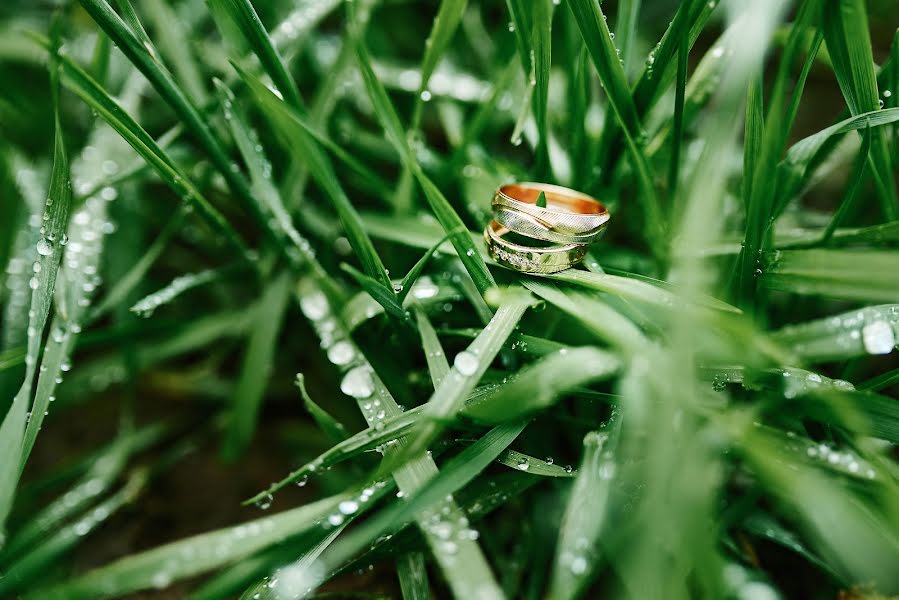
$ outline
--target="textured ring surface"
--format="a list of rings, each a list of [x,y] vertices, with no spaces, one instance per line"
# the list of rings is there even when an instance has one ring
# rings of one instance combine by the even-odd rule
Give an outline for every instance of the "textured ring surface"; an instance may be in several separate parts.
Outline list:
[[[530,217],[530,221],[518,220],[513,225],[521,224],[529,231],[519,231],[511,227],[517,233],[546,241],[571,242],[572,238],[560,239],[557,235],[552,238],[545,237],[549,234],[576,236],[584,243],[591,241],[602,232],[610,217],[604,205],[597,200],[587,195],[565,187],[542,183],[524,182],[501,186],[495,194],[492,204],[495,211],[502,209],[517,212]],[[546,207],[541,207],[536,204],[541,192],[545,195]],[[533,235],[535,227],[544,229],[544,238]],[[528,227],[525,223],[531,223],[532,227]]]
[[[596,240],[606,228],[604,224],[597,230],[582,234],[565,233],[554,230],[538,218],[525,212],[494,204],[493,211],[493,217],[499,224],[516,233],[533,239],[564,244],[589,244]]]
[[[532,273],[554,273],[571,267],[583,260],[588,246],[584,244],[560,244],[544,247],[528,247],[508,241],[502,237],[511,231],[492,219],[485,229],[484,235],[489,254],[499,263],[517,271]]]

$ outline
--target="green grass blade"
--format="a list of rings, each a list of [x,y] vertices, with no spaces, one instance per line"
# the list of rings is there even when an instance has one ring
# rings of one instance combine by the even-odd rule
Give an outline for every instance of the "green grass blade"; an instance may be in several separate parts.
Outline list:
[[[787,326],[772,334],[773,340],[788,347],[805,361],[818,362],[844,360],[870,354],[885,354],[891,352],[896,345],[899,338],[899,305],[889,304],[863,308],[825,318]]]
[[[880,103],[877,80],[875,73],[866,7],[862,0],[838,0],[836,9],[826,9],[822,11],[824,37],[837,79],[851,113],[857,115],[878,110]],[[873,133],[871,161],[882,209],[887,220],[896,220],[899,201],[892,175],[892,164],[884,133],[879,129]]]
[[[159,48],[170,60],[174,70],[183,85],[188,96],[194,101],[202,105],[208,100],[207,93],[200,67],[188,43],[189,38],[186,29],[186,24],[180,21],[174,9],[162,0],[150,0],[141,2],[141,7],[147,15],[153,26],[153,30],[159,41]],[[109,39],[104,34],[101,39]]]
[[[361,225],[361,219],[342,188],[330,163],[308,136],[305,130],[299,123],[294,111],[256,78],[244,70],[239,69],[241,76],[252,92],[260,107],[281,135],[286,146],[298,163],[306,164],[312,175],[325,191],[336,211],[346,232],[347,236],[367,275],[392,292],[392,285],[385,272],[385,268],[370,239]]]
[[[361,41],[357,40],[356,45],[358,63],[370,98],[385,132],[406,166],[416,177],[432,210],[447,234],[466,228],[463,222],[439,189],[423,172],[414,157],[400,120],[382,84],[373,71],[367,54]],[[460,258],[482,295],[496,283],[475,246],[469,237],[455,236],[450,239]]]
[[[234,393],[228,428],[223,444],[223,455],[232,460],[244,452],[252,437],[257,425],[258,416],[276,354],[276,348],[281,326],[292,290],[293,277],[285,272],[278,275],[264,290],[255,309],[255,324],[251,332]]]
[[[397,299],[402,305],[430,258],[437,252],[440,247],[454,235],[465,235],[469,232],[463,228],[453,232],[451,232],[445,236],[438,242],[431,246],[427,251],[413,266],[404,277],[401,284],[401,288],[397,293]]]
[[[102,597],[116,597],[140,590],[158,587],[228,565],[317,526],[332,513],[347,496],[342,494],[333,496],[296,508],[229,527],[197,535],[131,555],[83,574],[67,582],[32,593],[26,597],[36,599],[92,600]],[[190,556],[191,560],[183,560],[183,556]]]
[[[352,277],[362,288],[367,293],[384,308],[387,313],[401,321],[409,321],[409,315],[400,303],[393,289],[387,290],[375,280],[360,272],[347,264],[342,264],[341,269]]]
[[[591,347],[564,349],[547,356],[520,371],[504,385],[498,387],[484,402],[466,409],[465,415],[482,423],[493,424],[524,417],[553,405],[557,399],[568,391],[611,376],[617,372],[620,362],[614,355]]]
[[[417,552],[403,554],[397,561],[397,571],[403,600],[429,600],[431,596],[429,587],[425,560],[423,554]]]
[[[222,29],[223,34],[238,31],[243,35],[245,40],[264,68],[287,103],[296,109],[300,109],[303,105],[296,85],[252,5],[249,0],[211,0],[216,7],[231,18],[235,27]]]
[[[27,459],[25,440],[28,413],[32,400],[33,379],[37,368],[41,340],[51,306],[66,237],[66,231],[72,195],[68,160],[57,101],[59,78],[57,55],[54,49],[51,67],[51,88],[54,106],[54,159],[44,211],[41,235],[35,247],[33,273],[29,283],[31,290],[26,357],[25,378],[0,426],[0,455],[5,457],[0,466],[0,533],[4,532],[6,520],[10,510],[23,463]]]
[[[614,476],[615,464],[612,454],[615,442],[607,432],[592,432],[583,439],[584,452],[578,475],[571,490],[559,534],[559,539],[552,574],[549,597],[556,598],[577,597],[589,582],[598,562],[598,544],[606,519],[606,511],[611,491],[610,479]]]
[[[866,128],[859,154],[849,178],[848,188],[835,213],[822,234],[820,244],[827,244],[831,239],[836,229],[843,221],[849,212],[855,205],[855,201],[870,158],[870,152],[872,137],[870,128]]]
[[[438,387],[449,372],[450,368],[443,349],[436,332],[433,327],[424,310],[416,306],[415,311],[416,321],[422,341],[422,345],[425,352],[425,356],[430,376],[435,389]]]
[[[896,300],[896,291],[899,287],[899,257],[895,252],[835,250],[787,250],[776,253],[760,278],[760,285],[766,289],[786,291],[807,295],[821,295],[849,300],[890,302]]]
[[[468,0],[442,0],[428,37],[425,43],[425,50],[420,69],[420,82],[413,112],[413,130],[418,127],[423,101],[430,98],[430,93],[427,88],[434,71],[447,48],[460,23],[467,6]]]
[[[350,435],[343,424],[314,402],[307,392],[305,385],[305,377],[301,374],[297,374],[296,380],[296,384],[300,392],[303,403],[306,409],[310,414],[323,432],[336,444],[344,441],[350,437]]]

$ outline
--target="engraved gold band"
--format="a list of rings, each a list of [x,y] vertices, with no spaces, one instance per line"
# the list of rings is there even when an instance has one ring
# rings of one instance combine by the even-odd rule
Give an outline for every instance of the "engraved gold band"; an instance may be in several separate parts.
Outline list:
[[[486,227],[484,234],[488,252],[499,263],[515,270],[533,273],[553,273],[569,268],[582,260],[586,254],[587,244],[559,244],[543,247],[529,247],[514,243],[503,237],[511,231],[493,219]]]
[[[601,202],[587,195],[565,187],[541,183],[526,182],[504,185],[498,189],[493,199],[494,219],[513,232],[535,239],[565,244],[570,243],[590,244],[603,232],[609,220],[609,213]],[[546,207],[538,206],[537,201],[542,191],[546,200]]]

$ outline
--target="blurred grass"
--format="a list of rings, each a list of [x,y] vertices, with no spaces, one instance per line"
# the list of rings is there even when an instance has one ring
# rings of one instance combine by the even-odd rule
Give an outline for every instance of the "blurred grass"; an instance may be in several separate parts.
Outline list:
[[[0,263],[0,408],[0,597],[383,598],[876,598],[899,594],[899,411],[897,407],[899,70],[899,11],[894,3],[856,0],[620,2],[588,0],[445,0],[147,1],[82,0],[48,5],[14,2],[0,9]],[[495,186],[518,179],[567,184],[599,197],[612,209],[611,227],[581,268],[535,277],[498,268],[480,241]]]

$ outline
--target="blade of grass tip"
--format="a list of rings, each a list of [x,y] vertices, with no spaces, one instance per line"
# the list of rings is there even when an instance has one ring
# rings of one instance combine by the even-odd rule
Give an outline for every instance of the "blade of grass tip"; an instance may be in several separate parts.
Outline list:
[[[93,79],[68,57],[59,56],[63,84],[83,100],[135,149],[139,155],[157,170],[163,180],[177,195],[196,208],[215,230],[220,231],[228,242],[246,256],[249,251],[241,238],[217,209],[213,207],[160,147],[126,111]],[[42,40],[38,42],[47,45]]]
[[[557,399],[569,391],[612,376],[620,369],[621,362],[614,354],[590,347],[563,349],[548,355],[519,371],[505,383],[486,395],[482,401],[466,407],[462,412],[468,417],[482,423],[493,424],[524,417],[553,405]]]
[[[131,312],[146,318],[151,317],[159,307],[171,302],[182,294],[188,291],[221,279],[225,275],[236,270],[244,265],[239,264],[224,267],[220,269],[212,269],[181,275],[172,280],[168,285],[140,299],[130,308]]]
[[[427,316],[426,312],[416,304],[413,309],[421,338],[430,377],[436,390],[449,372],[450,368],[443,349],[436,332]]]
[[[386,420],[406,414],[400,408],[361,350],[354,345],[345,326],[333,316],[329,300],[309,279],[302,281],[297,293],[302,312],[310,320],[326,351],[343,342],[351,351],[336,361],[341,372],[341,391],[356,400],[358,406],[370,428],[386,427]],[[418,525],[454,593],[461,598],[477,597],[477,589],[486,590],[497,597],[501,595],[483,553],[474,538],[464,536],[459,524],[463,522],[464,515],[456,503],[444,495],[442,504],[432,516],[416,520]],[[394,469],[382,469],[390,472],[403,494],[409,496],[437,476],[438,470],[434,461],[429,455],[423,455]],[[401,448],[400,443],[385,445],[385,460],[390,460]],[[446,545],[444,536],[447,529],[455,541],[452,547]]]
[[[445,427],[444,423],[453,417],[462,409],[465,397],[473,390],[519,322],[532,301],[532,297],[521,290],[513,290],[500,305],[491,321],[472,343],[455,357],[450,371],[443,379],[427,403],[427,408],[421,425],[411,437],[409,442],[385,468],[390,468],[423,453]]]
[[[413,115],[411,129],[416,130],[419,126],[422,112],[423,102],[430,100],[431,96],[428,86],[431,77],[457,29],[467,6],[468,0],[442,0],[428,37],[425,42],[425,50],[420,69],[420,80],[418,92],[414,101]]]
[[[297,87],[251,3],[247,0],[211,0],[219,9],[230,17],[237,28],[221,31],[239,31],[245,39],[253,52],[259,59],[265,71],[270,77],[286,102],[294,108],[299,109],[304,106]]]
[[[632,99],[626,77],[601,8],[596,0],[567,0],[605,91],[611,108],[621,126],[643,201],[649,243],[657,254],[664,251],[666,235],[654,183],[652,171],[644,152],[645,137],[636,108]]]
[[[621,53],[621,57],[624,64],[626,73],[632,74],[635,63],[634,59],[636,55],[634,51],[637,24],[640,12],[641,0],[623,0],[619,6],[615,25],[617,45]]]
[[[384,286],[380,284],[375,280],[360,272],[347,263],[342,263],[340,266],[342,270],[353,278],[360,286],[367,293],[384,308],[387,313],[401,321],[408,321],[409,317],[407,312],[399,302],[396,294],[392,289],[388,291]]]
[[[765,113],[763,104],[764,98],[763,79],[761,75],[754,78],[750,83],[747,95],[745,123],[744,130],[743,171],[744,175],[741,190],[741,195],[745,208],[751,204],[753,175],[756,171],[756,165],[759,153],[759,149],[764,137]]]
[[[187,213],[183,204],[168,221],[147,250],[142,254],[140,259],[129,269],[125,276],[117,280],[103,298],[90,313],[86,319],[87,323],[94,322],[127,298],[142,281],[152,265],[157,261],[172,239],[179,231]]]
[[[233,169],[233,163],[220,140],[216,136],[209,122],[191,102],[155,53],[140,40],[110,6],[106,0],[79,0],[83,8],[105,32],[138,70],[145,75],[155,89],[180,118],[186,130],[194,134],[225,181],[266,235],[273,239],[277,239],[242,175]]]
[[[92,600],[99,597],[115,597],[145,589],[165,587],[174,582],[214,570],[239,561],[257,552],[317,527],[338,509],[339,504],[355,495],[339,494],[309,504],[268,516],[185,538],[125,557],[58,584],[31,592],[25,596],[30,600]],[[383,486],[373,491],[372,501],[389,491],[391,486]]]
[[[842,223],[846,216],[854,206],[856,198],[870,158],[870,152],[872,137],[872,133],[868,125],[863,134],[862,145],[852,171],[848,180],[849,185],[838,208],[822,234],[818,244],[825,245],[830,241],[837,227]]]
[[[829,5],[822,10],[822,26],[827,47],[838,82],[851,113],[855,115],[877,110],[882,106],[879,95],[868,22],[866,5],[863,0],[838,0],[836,9]],[[899,201],[893,179],[889,149],[883,130],[877,130],[873,135],[871,150],[871,165],[882,210],[886,220],[896,220]]]
[[[533,17],[532,13],[533,5],[525,0],[505,0],[511,17],[510,30],[514,32],[517,47],[523,71],[526,78],[529,82],[534,78],[535,56],[531,54],[532,47]]]
[[[326,193],[339,217],[349,240],[367,275],[392,292],[392,285],[381,260],[363,227],[359,216],[340,184],[330,164],[300,124],[293,110],[255,77],[238,66],[234,65],[243,80],[251,90],[260,107],[275,127],[287,149],[298,163],[306,164],[314,178]]]
[[[4,539],[5,522],[10,510],[21,471],[26,429],[40,346],[51,306],[61,259],[71,201],[71,186],[68,163],[58,105],[59,69],[57,60],[59,44],[60,22],[57,18],[52,27],[53,35],[50,71],[52,101],[54,109],[54,155],[48,193],[44,209],[44,219],[40,238],[36,245],[36,254],[29,286],[32,290],[29,315],[25,378],[0,426],[0,455],[5,457],[0,464],[0,540]]]
[[[370,98],[375,109],[376,114],[389,139],[400,156],[404,164],[416,177],[434,214],[448,235],[465,227],[461,219],[438,188],[424,173],[416,161],[398,116],[381,82],[374,73],[362,40],[356,39],[355,44],[358,63]],[[495,281],[485,265],[484,261],[470,237],[453,235],[451,241],[460,259],[482,295],[495,285]]]
[[[397,571],[403,600],[428,600],[432,597],[430,591],[424,555],[419,552],[410,552],[404,554],[397,559]]]
[[[369,519],[325,551],[321,558],[321,564],[313,571],[306,574],[310,577],[305,582],[309,589],[315,589],[321,582],[321,574],[330,572],[361,552],[380,536],[400,529],[418,516],[429,514],[428,509],[435,506],[473,480],[511,444],[527,425],[521,422],[512,422],[494,428],[447,463],[440,473],[428,481],[415,493],[392,503],[388,508]],[[469,575],[465,581],[450,582],[457,597],[466,598],[503,598],[505,594],[494,584],[476,581]],[[470,530],[465,522],[461,536],[451,539],[464,539]],[[293,590],[293,593],[301,593],[305,590]]]
[[[598,567],[600,539],[606,520],[606,509],[608,505],[616,466],[613,456],[618,437],[616,420],[610,431],[590,432],[583,440],[584,452],[577,478],[572,486],[560,529],[556,553],[551,576],[549,598],[576,598],[589,583]]]
[[[306,409],[313,418],[321,430],[336,444],[348,439],[350,436],[344,425],[313,401],[306,390],[305,383],[305,377],[301,374],[297,374],[295,382],[300,392],[303,403]]]
[[[867,355],[888,354],[893,350],[899,337],[899,303],[866,307],[820,319],[786,326],[770,335],[775,341],[788,347],[804,361],[817,362],[844,360]]]
[[[292,291],[293,277],[287,272],[282,272],[264,290],[255,309],[255,325],[252,329],[234,392],[228,427],[223,443],[222,452],[225,457],[232,460],[244,452],[254,434],[262,401],[273,369],[278,337]]]

